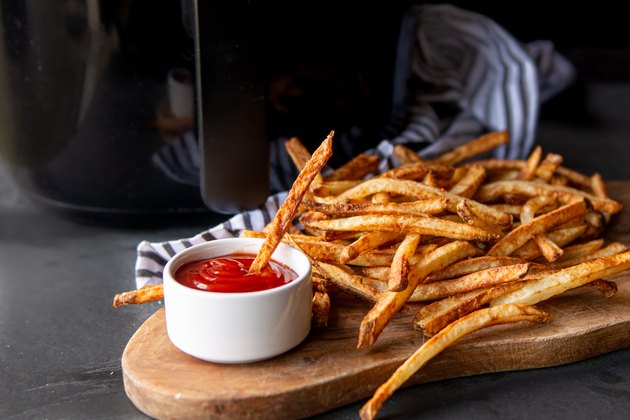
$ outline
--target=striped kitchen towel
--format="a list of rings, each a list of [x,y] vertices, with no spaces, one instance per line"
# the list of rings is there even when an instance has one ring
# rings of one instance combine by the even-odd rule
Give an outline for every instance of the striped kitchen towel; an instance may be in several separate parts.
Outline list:
[[[381,159],[380,172],[395,166],[392,156],[394,144],[405,144],[415,148],[423,157],[431,157],[456,147],[488,131],[508,130],[511,138],[510,144],[497,149],[495,156],[499,158],[524,158],[532,150],[540,104],[570,84],[575,76],[573,66],[555,51],[551,43],[544,40],[522,45],[503,28],[485,16],[449,5],[421,5],[412,7],[403,18],[395,68],[392,123],[383,129],[385,139],[366,153],[378,155]],[[238,236],[243,229],[260,230],[271,220],[287,192],[279,192],[269,197],[265,204],[258,209],[235,215],[226,222],[190,238],[154,243],[143,241],[137,246],[136,287],[162,282],[163,266],[175,253],[193,245],[213,239]],[[177,150],[162,150],[155,158],[156,164],[172,177],[186,183],[198,182],[198,174],[189,172],[191,168],[198,169],[197,142],[190,133],[170,147]],[[272,191],[282,191],[289,188],[297,173],[283,147],[284,138],[272,142],[270,155]],[[362,133],[358,127],[336,136],[337,150],[351,158],[356,144],[360,144]]]
[[[396,63],[394,109],[406,115],[407,125],[401,133],[392,139],[392,143],[417,143],[423,156],[430,157],[460,145],[486,131],[508,130],[511,143],[496,150],[495,157],[517,159],[526,157],[533,148],[540,104],[568,86],[575,78],[575,70],[571,63],[555,51],[552,42],[542,41],[522,44],[498,24],[486,16],[449,5],[422,5],[412,7],[403,19]]]

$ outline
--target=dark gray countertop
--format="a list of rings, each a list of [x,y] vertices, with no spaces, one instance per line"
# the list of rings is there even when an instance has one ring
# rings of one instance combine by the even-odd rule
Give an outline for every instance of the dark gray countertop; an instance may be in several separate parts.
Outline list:
[[[164,240],[190,236],[216,224],[218,220],[199,221],[185,225],[169,224],[159,228],[125,228],[79,223],[33,206],[12,189],[0,167],[0,419],[52,418],[145,418],[126,397],[121,374],[120,358],[127,342],[134,332],[161,304],[153,303],[114,310],[110,304],[115,293],[132,288],[136,246],[140,240]],[[425,384],[398,391],[384,406],[380,418],[484,418],[626,419],[630,409],[630,350],[623,350],[565,366],[527,371],[484,375]],[[619,161],[627,159],[629,138],[625,136],[625,144],[618,143],[622,133],[630,133],[621,110],[611,115],[606,129],[577,129],[573,138],[585,146],[597,142],[599,159],[603,138],[610,138],[614,154],[609,176],[630,178],[627,166],[621,167]],[[361,402],[320,415],[321,419],[356,418]],[[556,135],[568,140],[560,125],[553,123],[542,138],[544,144],[550,144]],[[606,94],[618,95],[620,90],[611,88]],[[569,151],[570,156],[584,156],[575,151]],[[592,133],[603,133],[601,138]]]

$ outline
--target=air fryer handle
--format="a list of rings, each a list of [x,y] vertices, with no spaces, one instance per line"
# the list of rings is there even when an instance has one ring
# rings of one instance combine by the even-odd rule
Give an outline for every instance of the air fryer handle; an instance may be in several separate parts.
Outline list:
[[[226,2],[195,0],[195,47],[197,103],[197,123],[201,162],[201,192],[205,203],[212,210],[222,213],[235,213],[256,207],[263,203],[269,192],[269,149],[266,126],[266,107],[264,83],[258,52],[254,44],[256,34],[252,33],[251,20],[255,18],[252,2],[239,0]]]

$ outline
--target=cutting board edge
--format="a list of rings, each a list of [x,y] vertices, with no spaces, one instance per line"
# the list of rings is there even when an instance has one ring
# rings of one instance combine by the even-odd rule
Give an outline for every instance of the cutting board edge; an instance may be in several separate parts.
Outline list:
[[[132,402],[140,411],[154,418],[197,417],[211,416],[217,418],[254,418],[301,417],[319,414],[370,397],[379,385],[387,379],[406,357],[385,360],[382,364],[353,376],[294,389],[273,395],[250,397],[231,401],[209,398],[195,401],[175,398],[135,379],[123,361],[122,366],[125,391]],[[553,346],[533,346],[525,349],[537,363],[529,362],[525,365],[503,365],[476,363],[463,367],[459,362],[463,356],[470,359],[483,359],[485,349],[472,340],[464,345],[456,343],[440,354],[406,382],[403,387],[462,377],[493,373],[545,368],[570,364],[618,350],[630,347],[630,334],[621,334],[630,328],[630,320],[585,331],[582,335],[555,339]],[[504,343],[494,347],[494,352],[513,352],[524,351],[515,348],[533,344],[535,340],[524,340],[516,343]],[[309,399],[313,403],[309,406],[301,404],[290,404],[291,401],[303,401]],[[164,315],[161,308],[146,321]],[[575,345],[575,339],[582,339],[584,345]],[[566,353],[565,348],[572,348],[580,350]],[[123,357],[128,352],[126,347]],[[271,408],[264,412],[264,407]]]

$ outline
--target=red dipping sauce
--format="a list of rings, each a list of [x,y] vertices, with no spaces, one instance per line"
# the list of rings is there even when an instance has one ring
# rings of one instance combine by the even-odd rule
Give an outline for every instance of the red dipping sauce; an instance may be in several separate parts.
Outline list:
[[[248,271],[255,258],[255,255],[241,254],[231,254],[231,255],[187,263],[183,265],[176,271],[175,276],[176,281],[190,288],[206,291],[229,293],[236,293],[260,291],[275,288],[297,279],[298,275],[290,268],[272,260],[267,265],[260,273],[249,273]]]

